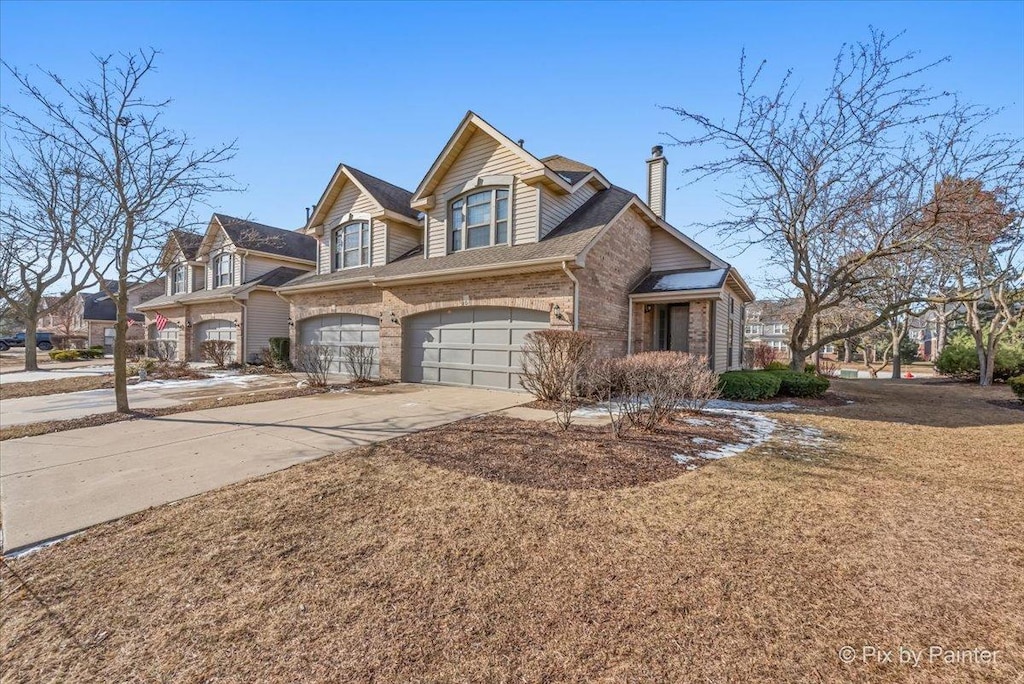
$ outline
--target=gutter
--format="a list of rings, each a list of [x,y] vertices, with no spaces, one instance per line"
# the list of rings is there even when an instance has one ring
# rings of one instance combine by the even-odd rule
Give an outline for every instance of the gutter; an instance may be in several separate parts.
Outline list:
[[[246,339],[248,331],[247,328],[247,304],[233,295],[229,298],[234,302],[241,306],[242,310],[242,318],[241,349],[241,354],[236,359],[236,361],[243,364],[246,363]]]
[[[573,283],[574,288],[573,297],[573,331],[579,331],[579,306],[580,284],[578,279],[567,266],[567,261],[563,260],[560,265],[563,271]]]

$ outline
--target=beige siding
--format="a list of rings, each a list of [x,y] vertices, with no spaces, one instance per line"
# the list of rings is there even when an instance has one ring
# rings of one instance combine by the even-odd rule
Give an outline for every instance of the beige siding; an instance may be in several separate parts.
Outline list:
[[[447,245],[447,205],[445,195],[478,177],[486,175],[518,175],[530,170],[530,165],[513,152],[485,133],[477,131],[468,140],[435,189],[435,205],[429,214],[428,256],[444,256]],[[513,185],[512,220],[512,238],[515,243],[535,242],[537,238],[537,191],[517,180]]]
[[[213,275],[212,258],[222,251],[226,251],[234,253],[233,262],[233,285],[240,285],[241,269],[241,257],[234,251],[234,246],[221,231],[214,241],[209,252],[205,257],[206,265],[205,272],[206,289],[213,289]]]
[[[388,233],[392,230],[393,226],[380,221],[375,220],[371,222],[371,253],[370,257],[372,266],[378,266],[386,264],[388,260],[387,249],[387,245]]]
[[[414,248],[420,244],[422,233],[420,229],[398,223],[393,223],[388,225],[388,250],[387,261],[390,262]]]
[[[668,271],[695,268],[710,268],[710,262],[678,239],[660,228],[653,228],[651,232],[651,271]]]
[[[259,277],[281,266],[297,267],[297,265],[268,258],[249,255],[244,258],[244,267],[245,271],[242,277],[242,282],[247,282]]]
[[[190,265],[189,271],[191,282],[191,291],[197,291],[205,289],[206,285],[206,268],[199,265]]]
[[[289,337],[289,304],[272,292],[254,291],[249,296],[247,304],[246,360],[258,354],[261,349],[269,347],[269,337]]]
[[[716,303],[715,330],[715,370],[719,372],[730,370],[738,370],[742,364],[742,340],[743,326],[742,313],[743,309],[741,300],[729,292],[723,292]],[[730,308],[730,299],[733,303],[733,308],[731,316],[732,324],[732,359],[729,358]]]
[[[331,270],[331,252],[332,246],[331,239],[332,239],[330,231],[325,231],[323,235],[318,238],[319,242],[319,256],[318,273],[329,273]]]
[[[371,197],[361,192],[354,183],[346,182],[343,187],[338,197],[328,212],[323,225],[327,231],[334,228],[350,213],[374,213],[377,209],[377,205]]]
[[[557,195],[545,189],[541,190],[542,201],[541,206],[541,239],[556,227],[596,193],[596,189],[589,183],[570,194],[564,195]]]

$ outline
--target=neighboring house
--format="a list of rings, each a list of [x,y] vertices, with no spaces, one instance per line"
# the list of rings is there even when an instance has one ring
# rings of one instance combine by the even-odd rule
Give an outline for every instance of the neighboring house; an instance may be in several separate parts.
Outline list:
[[[44,296],[44,307],[49,310],[39,318],[37,325],[38,330],[59,334],[70,333],[71,337],[85,339],[87,331],[83,317],[84,302],[82,294],[76,294],[61,304],[62,295]]]
[[[379,377],[397,380],[517,389],[521,342],[529,331],[550,328],[578,329],[591,334],[601,355],[619,355],[646,350],[671,349],[706,355],[715,371],[741,368],[744,308],[754,297],[736,270],[664,220],[667,161],[657,146],[648,160],[648,202],[611,183],[594,167],[560,156],[538,158],[469,111],[413,193],[341,164],[311,214],[305,231],[319,242],[316,271],[295,279],[277,291],[291,301],[293,351],[301,344],[329,345],[335,350],[336,370],[344,371],[345,348],[365,344],[377,349]]]
[[[82,293],[82,318],[84,326],[87,346],[103,346],[106,353],[112,353],[115,336],[116,304],[104,291],[94,293]],[[129,320],[133,323],[128,327],[127,340],[144,338],[143,322],[144,318],[138,311],[139,305],[161,294],[165,288],[163,277],[148,282],[131,285],[128,289]],[[109,280],[107,287],[116,292],[117,283]]]
[[[302,233],[273,227],[220,214],[213,214],[204,235],[173,230],[159,262],[166,274],[166,291],[140,308],[146,315],[147,340],[164,340],[175,345],[175,358],[182,360],[199,360],[202,341],[218,339],[234,342],[233,360],[255,361],[272,337],[289,335],[289,306],[273,289],[316,268],[317,240]],[[168,319],[164,329],[158,330],[155,321],[158,313]]]
[[[775,350],[781,359],[788,359],[791,354],[789,344],[791,329],[791,321],[799,304],[796,299],[785,299],[781,300],[763,300],[752,303],[748,308],[746,322],[744,329],[745,342],[746,346],[765,345]],[[822,348],[822,353],[828,355],[835,354],[835,345],[829,344]]]
[[[911,316],[907,332],[908,338],[918,344],[918,355],[922,360],[935,361],[938,355],[939,317],[934,310],[929,310],[920,316]]]

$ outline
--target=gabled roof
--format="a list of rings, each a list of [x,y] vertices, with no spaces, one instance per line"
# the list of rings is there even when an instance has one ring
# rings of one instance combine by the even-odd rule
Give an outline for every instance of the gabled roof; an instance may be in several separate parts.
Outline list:
[[[551,155],[540,160],[550,169],[559,175],[572,185],[574,185],[596,169],[591,166],[560,155]]]
[[[323,222],[346,182],[352,182],[377,205],[378,210],[385,215],[390,214],[395,218],[417,226],[419,212],[411,208],[412,193],[405,189],[345,164],[339,164],[332,178],[307,221],[306,230]]]
[[[201,290],[181,295],[162,295],[139,304],[136,308],[140,310],[146,310],[157,309],[162,306],[176,306],[184,304],[235,298],[248,292],[258,287],[277,288],[308,272],[306,270],[287,267],[278,267],[272,270],[235,287],[226,287]]]
[[[83,306],[82,319],[88,321],[107,321],[112,322],[116,321],[116,303],[104,292],[99,292],[95,293],[82,293]],[[128,318],[136,321],[140,321],[144,318],[141,314],[133,313],[129,313]]]
[[[197,251],[202,255],[208,250],[207,243],[212,242],[216,227],[221,228],[236,248],[315,263],[317,251],[317,240],[300,232],[277,228],[247,220],[216,213],[212,217],[210,227],[203,239],[203,246]]]
[[[194,261],[203,239],[202,234],[177,229],[170,231],[171,238],[181,251],[187,261]]]

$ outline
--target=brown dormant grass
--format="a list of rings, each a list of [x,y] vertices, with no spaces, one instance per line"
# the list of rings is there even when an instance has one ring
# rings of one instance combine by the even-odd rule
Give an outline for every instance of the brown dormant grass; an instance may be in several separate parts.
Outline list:
[[[8,383],[0,386],[0,400],[8,400],[27,397],[39,396],[108,388],[113,388],[113,375],[100,375],[96,376],[58,377],[54,379],[31,382]]]
[[[986,403],[1009,393],[1003,388],[846,381],[835,386],[857,404],[776,416],[787,425],[819,428],[833,443],[826,449],[776,440],[748,453],[652,484],[624,489],[556,491],[482,478],[423,461],[416,438],[332,457],[101,526],[61,544],[10,563],[48,606],[49,614],[5,568],[3,575],[2,670],[7,681],[706,682],[913,682],[1018,681],[1024,666],[1024,414]],[[843,645],[884,649],[997,649],[994,665],[842,663],[837,653]],[[480,453],[492,453],[501,443],[473,436]]]

